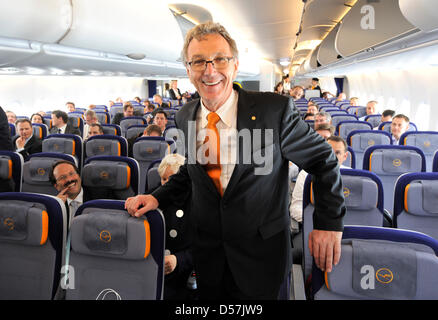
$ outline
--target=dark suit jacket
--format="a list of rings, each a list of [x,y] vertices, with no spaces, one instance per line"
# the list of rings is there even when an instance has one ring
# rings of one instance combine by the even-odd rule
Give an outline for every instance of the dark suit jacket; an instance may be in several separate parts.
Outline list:
[[[180,97],[180,99],[177,98],[175,94],[175,93],[172,88],[168,90],[170,99],[173,100],[180,100],[182,97],[182,95],[179,89],[178,87],[177,90],[177,91]]]
[[[2,108],[1,106],[0,108],[0,150],[3,150],[12,151],[15,149],[12,145],[11,133],[9,130],[9,125],[8,118]]]
[[[191,214],[191,222],[193,229],[193,255],[198,284],[219,285],[227,262],[237,285],[242,292],[251,297],[277,297],[280,285],[291,269],[291,253],[289,227],[290,220],[288,208],[289,198],[288,170],[289,160],[313,175],[315,200],[314,229],[343,231],[342,217],[345,213],[345,208],[338,162],[330,146],[301,119],[292,99],[272,93],[247,92],[234,85],[238,93],[237,130],[248,129],[253,138],[256,129],[273,129],[273,143],[266,145],[263,138],[261,144],[254,139],[255,146],[252,151],[251,160],[245,162],[243,141],[239,142],[238,162],[222,198],[202,166],[194,161],[195,153],[186,142],[190,141],[196,147],[194,134],[189,136],[188,122],[196,120],[196,113],[200,106],[199,100],[188,102],[176,115],[176,126],[184,131],[189,163],[182,166],[177,174],[173,175],[167,183],[152,193],[160,203],[174,200],[172,196],[188,189],[192,189]],[[270,155],[272,169],[269,174],[255,175],[255,168],[261,167],[253,157],[260,153]]]
[[[82,136],[79,129],[69,124],[68,123],[64,133],[67,134],[74,134],[78,135],[82,137]],[[58,133],[58,129],[57,127],[54,127],[50,130],[50,134],[56,134]]]
[[[33,135],[29,140],[24,146],[24,150],[23,150],[19,152],[23,157],[26,161],[30,154],[32,154],[42,152],[42,141]],[[16,151],[17,149],[16,145],[16,141],[19,137],[20,136],[16,136],[13,141],[13,144]]]

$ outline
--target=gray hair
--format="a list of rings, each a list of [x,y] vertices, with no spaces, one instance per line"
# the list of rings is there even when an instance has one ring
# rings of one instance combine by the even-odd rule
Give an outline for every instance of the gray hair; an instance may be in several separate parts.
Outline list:
[[[173,173],[177,173],[180,167],[180,166],[184,165],[185,161],[185,157],[177,153],[173,154],[166,155],[162,160],[157,170],[161,178],[163,176],[167,168],[170,167],[173,172]]]
[[[238,51],[236,43],[231,37],[225,28],[221,24],[210,21],[203,24],[199,24],[187,32],[185,40],[182,55],[183,53],[183,58],[185,65],[187,62],[188,46],[193,39],[200,41],[208,34],[218,34],[222,36],[228,43],[230,47],[232,53],[235,58],[238,58]]]

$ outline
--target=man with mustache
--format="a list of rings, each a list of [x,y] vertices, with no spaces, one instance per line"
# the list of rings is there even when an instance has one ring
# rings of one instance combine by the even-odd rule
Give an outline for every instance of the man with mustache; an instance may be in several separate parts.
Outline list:
[[[75,164],[65,160],[62,160],[55,163],[52,167],[49,177],[52,184],[59,192],[57,196],[59,198],[64,202],[67,210],[67,224],[70,228],[71,221],[78,207],[87,201],[98,199],[115,199],[114,193],[110,190],[105,188],[82,188],[82,181],[78,169]]]

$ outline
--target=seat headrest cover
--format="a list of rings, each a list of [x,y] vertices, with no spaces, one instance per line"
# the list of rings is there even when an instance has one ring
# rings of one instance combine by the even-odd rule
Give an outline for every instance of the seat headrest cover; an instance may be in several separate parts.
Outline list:
[[[404,151],[393,149],[381,149],[373,152],[371,157],[370,164],[372,171],[378,174],[397,175],[408,172],[420,172],[422,169],[422,156],[414,151]]]
[[[344,175],[342,177],[345,202],[347,208],[358,210],[369,210],[377,207],[378,199],[378,187],[376,183],[370,179],[366,177],[360,177]]]
[[[9,157],[5,156],[0,156],[0,179],[7,180],[12,178],[12,176],[13,170],[12,172],[13,165],[12,161]]]
[[[83,185],[87,187],[102,187],[111,188],[117,190],[121,190],[126,189],[130,186],[131,180],[131,169],[128,164],[124,162],[108,161],[92,161],[84,166],[82,174]]]
[[[425,216],[431,216],[438,217],[438,180],[414,180],[409,184],[405,187],[404,206],[406,211],[414,215]]]
[[[96,208],[85,208],[81,215],[75,217],[72,222],[71,231],[71,240],[72,250],[81,254],[110,257],[119,259],[136,260],[146,259],[150,251],[150,229],[149,224],[146,218],[140,218],[131,217],[125,210],[116,210]]]
[[[95,139],[88,141],[86,144],[86,153],[88,157],[99,155],[111,155],[120,156],[121,154],[121,149],[120,142],[116,140],[96,139]]]
[[[75,155],[75,142],[73,139],[61,138],[54,137],[47,139],[43,140],[42,149],[43,152],[48,152],[63,153],[73,155]]]
[[[169,146],[167,142],[163,141],[155,141],[141,140],[134,143],[133,148],[133,155],[136,160],[147,160],[145,161],[155,160],[159,159],[165,156],[169,151]]]
[[[434,134],[408,134],[404,139],[403,144],[406,145],[412,145],[418,147],[423,151],[425,155],[433,155],[434,153],[438,148],[438,135]]]
[[[49,174],[52,168],[52,164],[59,160],[54,158],[45,158],[35,157],[24,163],[23,168],[23,178],[24,182],[35,184],[42,184],[46,185],[49,181]]]
[[[36,246],[44,245],[46,243],[48,236],[48,226],[49,224],[47,211],[30,202],[13,200],[0,200],[0,241],[19,243],[23,245]]]

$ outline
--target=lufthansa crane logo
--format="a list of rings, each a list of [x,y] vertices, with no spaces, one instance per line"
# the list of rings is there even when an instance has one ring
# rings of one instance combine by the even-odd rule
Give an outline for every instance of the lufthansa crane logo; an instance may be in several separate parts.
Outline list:
[[[424,144],[425,147],[430,147],[431,146],[431,142],[429,141],[425,141]]]
[[[373,146],[375,143],[375,141],[371,139],[369,141],[368,139],[368,144],[369,146]]]
[[[15,227],[14,222],[15,221],[11,218],[9,217],[4,219],[3,223],[5,226],[9,231],[13,231]]]
[[[393,160],[393,164],[396,168],[397,167],[401,166],[402,162],[400,159],[395,159]]]
[[[376,276],[377,281],[378,281],[383,284],[388,284],[392,282],[394,278],[392,271],[387,268],[382,268],[378,270],[377,269]]]
[[[105,150],[105,146],[102,145],[98,146],[99,153],[100,152],[104,152]]]
[[[344,187],[343,191],[345,199],[346,198],[350,195],[350,190],[348,188]]]
[[[146,152],[150,154],[154,153],[153,152],[153,148],[146,148]]]
[[[106,243],[112,242],[111,241],[111,234],[110,232],[106,230],[102,230],[99,235],[101,241],[105,242]]]
[[[41,176],[42,176],[46,174],[46,170],[43,169],[45,168],[38,168],[37,173]]]
[[[100,173],[100,177],[103,179],[108,179],[109,174],[107,173],[109,172],[103,171]]]

